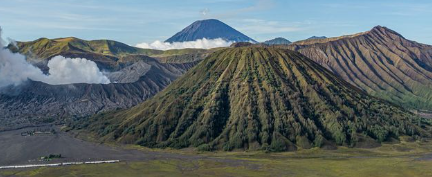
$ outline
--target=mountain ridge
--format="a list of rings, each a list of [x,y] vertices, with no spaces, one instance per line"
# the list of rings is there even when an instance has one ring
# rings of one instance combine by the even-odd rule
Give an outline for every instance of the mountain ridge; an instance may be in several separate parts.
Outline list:
[[[95,62],[98,66],[101,69],[109,71],[117,71],[132,62],[124,59],[131,57],[123,57],[130,55],[137,55],[148,56],[159,59],[162,62],[171,62],[175,63],[188,62],[192,62],[201,60],[206,56],[208,51],[203,49],[180,49],[161,51],[162,50],[144,49],[130,46],[123,43],[111,40],[85,40],[74,37],[67,37],[63,38],[54,38],[56,39],[40,38],[33,41],[23,42],[17,41],[16,46],[11,44],[7,47],[14,53],[20,53],[26,56],[28,61],[37,66],[46,72],[48,69],[46,65],[47,63],[52,57],[60,55],[71,58],[85,58]],[[187,56],[191,54],[191,58]]]
[[[328,37],[324,36],[313,36],[308,38],[305,40],[316,39],[325,39]]]
[[[430,136],[428,132],[413,122],[417,122],[423,126],[429,125],[399,107],[371,96],[335,76],[329,71],[299,53],[289,50],[270,47],[249,46],[243,47],[229,48],[217,51],[152,98],[130,109],[96,115],[88,119],[84,119],[73,125],[75,128],[89,130],[97,134],[102,140],[136,144],[151,147],[168,147],[177,148],[196,147],[201,150],[233,150],[237,149],[250,150],[287,151],[302,148],[322,147],[329,148],[338,145],[354,147],[368,146],[403,135],[414,136]]]
[[[330,42],[351,38],[353,38],[367,34],[376,33],[381,32],[381,34],[385,33],[386,34],[392,34],[402,38],[405,39],[403,36],[395,31],[383,26],[378,25],[378,26],[373,27],[371,30],[348,35],[344,35],[337,37],[333,37],[319,38],[309,39],[293,42],[293,44],[306,45],[321,43]]]
[[[59,55],[72,58],[85,58],[95,62],[110,80],[112,84],[79,84],[51,85],[39,82],[29,81],[17,86],[12,86],[0,89],[0,130],[4,129],[38,125],[48,119],[56,123],[63,122],[68,118],[88,116],[97,113],[134,106],[157,93],[186,71],[194,66],[211,51],[200,49],[188,49],[163,51],[151,50],[143,50],[151,53],[142,53],[141,50],[116,41],[97,40],[87,41],[72,37],[52,39],[42,38],[28,42],[17,42],[17,47],[12,45],[7,46],[13,51],[26,55],[27,61],[38,67],[46,74],[49,69],[47,64],[51,57]]]
[[[281,37],[279,37],[269,40],[266,41],[262,43],[264,44],[269,45],[287,45],[292,43],[292,42],[286,39]]]
[[[147,58],[149,59],[143,59],[125,68],[107,75],[113,83],[107,84],[87,84],[83,83],[79,84],[51,85],[44,83],[30,80],[18,86],[11,86],[0,89],[0,126],[0,130],[39,125],[48,119],[53,123],[63,123],[68,119],[79,117],[84,117],[103,112],[112,110],[128,108],[140,103],[156,94],[189,69],[196,65],[199,62],[181,63],[160,63],[155,59]]]
[[[380,26],[376,26],[370,30],[365,32],[333,38],[309,40],[295,42],[287,48],[300,52],[357,87],[366,91],[370,94],[379,97],[410,109],[423,110],[432,110],[432,46],[411,41],[405,38],[400,34],[388,28]]]

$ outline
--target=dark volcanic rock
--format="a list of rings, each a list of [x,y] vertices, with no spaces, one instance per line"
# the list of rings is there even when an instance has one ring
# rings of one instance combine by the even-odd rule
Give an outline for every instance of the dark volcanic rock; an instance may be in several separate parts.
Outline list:
[[[128,108],[137,104],[152,96],[164,88],[174,80],[196,64],[197,62],[178,64],[159,63],[156,59],[145,61],[141,61],[112,74],[112,78],[117,79],[121,83],[101,84],[79,84],[57,85],[51,85],[40,82],[31,81],[16,87],[12,86],[4,88],[0,91],[0,129],[13,128],[17,127],[62,121],[66,118],[86,116],[105,111],[113,110],[121,108]],[[132,72],[132,68],[137,69],[142,72]]]
[[[89,41],[71,37],[67,38],[48,39],[42,38],[34,41],[24,42],[17,42],[16,48],[13,44],[8,46],[11,51],[25,55],[27,60],[47,73],[48,69],[47,64],[52,57],[60,55],[73,58],[85,58],[96,63],[100,69],[106,73],[112,83],[107,85],[93,84],[50,85],[39,82],[30,81],[17,87],[4,88],[0,90],[0,129],[19,127],[43,123],[62,122],[65,118],[86,116],[96,113],[123,108],[127,108],[137,104],[150,97],[161,90],[187,70],[195,65],[207,55],[207,50],[199,49],[192,49],[161,51],[132,47],[119,42],[107,40],[93,40]],[[163,58],[153,58],[148,55],[155,55]]]

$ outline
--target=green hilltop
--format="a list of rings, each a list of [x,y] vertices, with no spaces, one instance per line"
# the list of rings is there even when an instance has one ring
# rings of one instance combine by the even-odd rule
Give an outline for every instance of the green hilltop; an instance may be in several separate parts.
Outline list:
[[[176,148],[197,147],[201,150],[256,150],[283,151],[314,147],[333,148],[337,146],[362,147],[378,146],[380,142],[396,140],[401,136],[410,136],[414,138],[429,137],[429,122],[418,118],[401,108],[387,102],[371,96],[347,83],[313,61],[296,52],[283,49],[250,46],[218,50],[152,98],[130,109],[99,114],[88,119],[83,119],[72,127],[93,131],[104,140],[125,143],[137,144],[149,147],[169,147]]]
[[[41,38],[37,40],[28,42],[17,42],[18,52],[31,56],[34,55],[34,58],[45,59],[50,58],[54,56],[62,54],[64,52],[86,52],[100,54],[104,55],[119,56],[127,54],[138,54],[149,55],[160,54],[164,52],[162,51],[147,49],[143,49],[130,46],[126,44],[110,40],[96,40],[88,41],[72,37],[62,38],[53,39]]]
[[[192,62],[201,60],[211,52],[218,49],[207,50],[203,49],[178,49],[162,51],[163,50],[144,49],[130,46],[120,42],[109,40],[84,40],[72,37],[62,38],[53,39],[41,38],[37,40],[28,42],[17,42],[15,46],[11,44],[7,47],[14,52],[17,52],[27,56],[29,60],[33,60],[35,62],[45,62],[55,56],[61,55],[67,57],[75,57],[86,58],[95,62],[101,67],[108,70],[117,69],[123,64],[133,62],[128,60],[129,56],[134,55],[154,57],[158,59],[162,62],[179,63]]]

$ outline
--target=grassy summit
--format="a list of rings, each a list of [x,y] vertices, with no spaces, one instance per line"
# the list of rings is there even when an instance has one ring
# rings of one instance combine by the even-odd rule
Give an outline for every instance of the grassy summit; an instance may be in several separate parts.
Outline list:
[[[142,49],[130,46],[119,42],[108,40],[96,40],[88,41],[72,37],[67,38],[49,39],[45,38],[41,38],[37,40],[28,42],[17,42],[18,52],[25,54],[34,56],[41,59],[46,59],[61,54],[65,52],[84,52],[102,54],[107,55],[118,56],[126,54],[142,54],[149,55],[162,53],[162,51],[153,50],[149,49]]]
[[[316,63],[297,52],[281,49],[250,46],[218,50],[151,99],[130,109],[97,115],[88,120],[84,120],[78,127],[86,128],[95,132],[106,140],[112,140],[125,143],[133,143],[151,147],[166,147],[183,148],[192,146],[204,150],[230,150],[239,149],[281,151],[315,147],[331,147],[338,145],[354,147],[371,146],[380,142],[397,139],[404,134],[413,138],[431,136],[426,129],[430,126],[401,108],[371,96],[347,83]]]
[[[128,45],[120,42],[109,40],[84,40],[72,37],[62,38],[53,39],[41,38],[35,41],[23,42],[17,42],[17,46],[9,45],[8,48],[15,52],[23,54],[27,56],[32,60],[36,60],[36,62],[47,60],[55,56],[60,55],[67,57],[82,57],[96,62],[100,66],[107,68],[114,68],[118,63],[130,62],[132,61],[124,61],[124,58],[131,55],[143,55],[157,58],[161,58],[161,62],[175,62],[173,63],[190,62],[202,59],[202,55],[205,56],[207,52],[212,52],[202,49],[181,49],[162,51],[161,50],[145,49],[134,47]]]

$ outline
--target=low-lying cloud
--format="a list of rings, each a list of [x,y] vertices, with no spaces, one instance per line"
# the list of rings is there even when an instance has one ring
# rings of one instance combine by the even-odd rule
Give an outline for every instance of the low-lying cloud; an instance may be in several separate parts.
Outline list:
[[[195,41],[177,42],[172,43],[164,42],[158,40],[151,43],[141,43],[136,45],[136,47],[140,48],[149,49],[163,50],[180,49],[190,48],[207,49],[221,47],[225,47],[229,46],[234,42],[226,41],[220,38],[214,39],[210,39],[202,38],[204,39],[199,39]]]
[[[11,85],[18,85],[29,79],[36,81],[40,81],[48,84],[55,85],[77,83],[98,83],[107,84],[111,81],[100,71],[95,62],[82,58],[66,58],[61,56],[57,56],[51,59],[48,63],[49,71],[48,75],[44,74],[40,69],[27,62],[25,56],[18,53],[13,53],[8,49],[4,47],[4,43],[1,37],[1,28],[0,31],[0,87]]]

